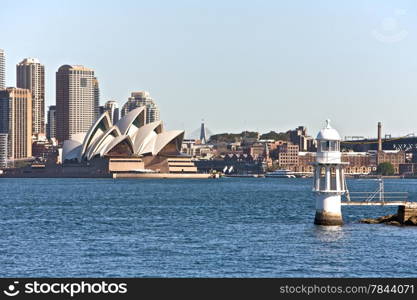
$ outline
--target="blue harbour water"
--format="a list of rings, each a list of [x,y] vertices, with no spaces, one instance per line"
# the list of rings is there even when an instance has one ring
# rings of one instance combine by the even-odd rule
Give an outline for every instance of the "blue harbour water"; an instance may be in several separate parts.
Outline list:
[[[362,217],[375,217],[396,212],[396,207],[343,207],[344,227],[322,227],[313,225],[314,213],[314,201],[311,191],[312,179],[240,178],[223,178],[216,180],[143,180],[81,179],[0,179],[0,277],[210,277],[417,277],[416,247],[417,228],[362,224],[357,222]],[[386,191],[407,191],[411,200],[417,200],[417,180],[385,180]],[[377,182],[373,180],[349,180],[348,184],[352,190],[369,191],[377,189]]]

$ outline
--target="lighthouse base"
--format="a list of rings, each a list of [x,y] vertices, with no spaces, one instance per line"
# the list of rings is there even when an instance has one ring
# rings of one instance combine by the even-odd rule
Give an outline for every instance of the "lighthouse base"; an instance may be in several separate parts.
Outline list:
[[[334,226],[343,225],[343,221],[342,216],[340,213],[334,213],[323,211],[316,211],[315,217],[314,224],[318,225],[329,226]]]

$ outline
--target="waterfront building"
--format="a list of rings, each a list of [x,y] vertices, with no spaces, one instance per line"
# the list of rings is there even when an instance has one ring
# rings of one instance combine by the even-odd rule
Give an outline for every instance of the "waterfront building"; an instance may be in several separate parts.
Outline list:
[[[266,156],[265,145],[264,143],[255,143],[250,146],[249,151],[250,155],[256,160],[261,159],[263,160]]]
[[[348,151],[350,152],[341,152],[341,158],[342,162],[349,163],[344,168],[344,173],[347,175],[368,175],[374,173],[377,169],[377,156],[376,151],[359,152]],[[404,154],[399,152],[399,154],[387,153],[385,150],[384,161],[390,161],[394,166],[395,172],[400,174],[413,172],[413,164],[402,163]],[[299,152],[299,161],[298,166],[293,170],[300,172],[311,172],[312,168],[311,163],[315,161],[315,152]],[[380,162],[383,162],[381,156],[380,157]]]
[[[370,174],[375,171],[376,171],[376,167],[374,163],[372,163],[372,154],[367,152],[341,152],[341,162],[349,163],[344,167],[344,173],[350,175],[366,175]],[[305,173],[309,173],[313,171],[312,163],[316,160],[316,152],[299,152],[298,154],[299,160],[299,164],[292,170],[299,172]]]
[[[215,146],[211,145],[203,144],[199,143],[199,140],[189,139],[184,139],[182,143],[181,152],[194,158],[201,159],[209,159],[213,158],[214,155],[213,148]]]
[[[49,139],[56,138],[56,106],[54,105],[49,107],[47,115],[46,137]]]
[[[6,133],[0,133],[0,168],[7,168],[7,164],[8,156],[7,152],[8,144],[8,134]]]
[[[103,108],[103,111],[101,114],[105,112],[104,111],[108,111],[110,116],[110,119],[112,124],[116,124],[118,122],[119,118],[119,110],[117,101],[113,101],[111,100],[106,102]]]
[[[298,165],[299,161],[298,159],[299,147],[298,145],[294,145],[290,143],[285,143],[277,147],[278,160],[278,164],[280,167],[289,168],[293,168]]]
[[[405,160],[406,156],[404,151],[396,150],[380,150],[382,151],[377,151],[376,156],[376,166],[384,162],[388,162],[392,164],[394,168],[395,172],[395,174],[399,174],[400,172],[400,167],[399,169],[400,164],[404,164],[406,162]]]
[[[5,89],[6,86],[5,85],[6,78],[5,77],[5,54],[3,49],[0,49],[0,90],[3,89]]]
[[[313,173],[314,169],[313,163],[316,161],[316,152],[306,152],[302,151],[298,153],[298,165],[290,169],[293,171],[304,173]]]
[[[86,133],[94,123],[96,119],[96,109],[95,107],[97,99],[95,99],[95,79],[93,70],[80,65],[62,65],[56,73],[56,137],[60,143],[71,138],[80,133]]]
[[[341,155],[342,162],[346,162],[349,164],[346,165],[344,170],[345,174],[356,175],[366,175],[376,171],[376,166],[372,162],[372,154],[367,152],[342,152],[342,157]]]
[[[38,59],[34,58],[26,58],[18,64],[17,63],[16,70],[16,84],[17,88],[29,89],[32,94],[32,134],[35,136],[45,134],[45,74],[44,65],[41,64]]]
[[[128,113],[134,109],[139,107],[146,106],[146,124],[150,123],[155,122],[160,120],[160,114],[159,109],[152,98],[151,98],[149,93],[145,91],[139,91],[137,92],[132,92],[130,97],[129,97],[127,102],[123,105],[121,113],[123,117]]]
[[[17,88],[7,88],[3,90],[0,90],[0,133],[8,133],[8,145],[7,154],[10,159],[24,159],[32,156],[32,94],[30,90]]]
[[[221,172],[227,174],[241,174],[239,175],[247,174],[245,175],[254,174],[260,174],[264,172],[264,163],[258,160],[254,160],[250,154],[242,153],[229,153],[210,159],[199,159],[194,161],[195,164],[200,172],[207,173],[213,171]]]

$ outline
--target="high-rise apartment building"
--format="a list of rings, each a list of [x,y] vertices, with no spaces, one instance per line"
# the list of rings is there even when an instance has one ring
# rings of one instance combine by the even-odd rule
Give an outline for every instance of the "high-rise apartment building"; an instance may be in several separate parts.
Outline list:
[[[119,119],[119,112],[118,103],[115,101],[110,101],[112,100],[108,101],[107,101],[104,106],[104,111],[108,111],[112,122],[112,124],[116,124]]]
[[[17,88],[8,88],[0,91],[0,133],[8,133],[8,145],[7,154],[10,159],[20,159],[27,158],[32,156],[32,94],[30,90]]]
[[[5,89],[5,54],[3,49],[0,49],[0,89]]]
[[[138,107],[146,106],[146,123],[151,123],[160,120],[160,116],[159,109],[152,98],[150,96],[148,92],[144,91],[140,91],[136,92],[132,92],[130,97],[129,97],[127,102],[123,105],[122,110],[122,117],[132,110]]]
[[[45,134],[45,73],[44,66],[35,58],[26,58],[16,66],[16,84],[18,88],[27,89],[31,90],[32,96],[32,135]]]
[[[46,137],[49,139],[56,138],[56,106],[49,106],[49,109],[47,115],[47,116]]]
[[[80,133],[87,132],[95,120],[96,116],[94,85],[94,70],[78,65],[62,65],[56,73],[56,136],[59,142],[69,139],[75,134]]]

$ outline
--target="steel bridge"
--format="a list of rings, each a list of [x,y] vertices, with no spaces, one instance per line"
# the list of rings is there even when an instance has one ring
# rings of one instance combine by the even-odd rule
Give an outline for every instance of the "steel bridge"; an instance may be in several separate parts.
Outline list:
[[[411,134],[406,136],[400,137],[396,137],[392,138],[388,137],[382,139],[382,146],[383,150],[399,150],[407,152],[417,152],[417,137]],[[341,147],[345,149],[349,149],[358,152],[365,152],[371,150],[378,150],[378,139],[362,139],[360,140],[345,140],[341,142]]]

